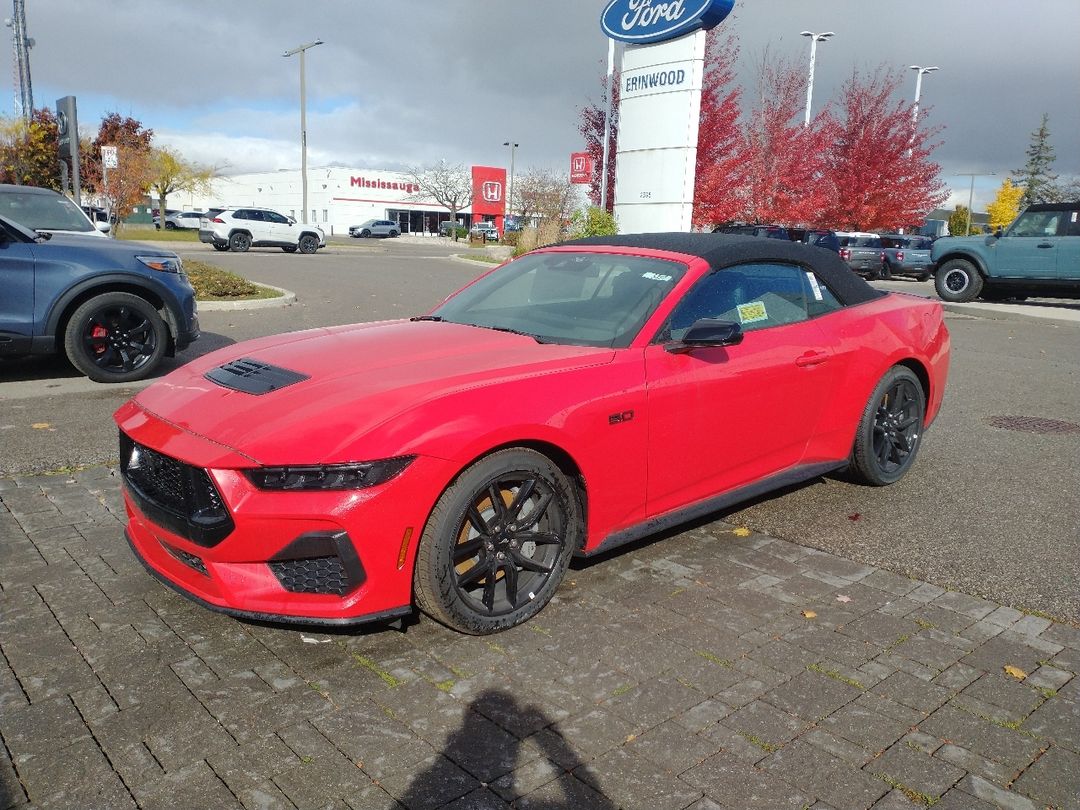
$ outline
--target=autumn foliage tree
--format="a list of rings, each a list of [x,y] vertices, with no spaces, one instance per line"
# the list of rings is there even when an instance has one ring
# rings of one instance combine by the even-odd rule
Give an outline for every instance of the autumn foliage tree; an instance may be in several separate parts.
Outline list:
[[[97,135],[89,144],[80,145],[82,184],[86,187],[109,200],[110,206],[122,220],[131,209],[145,197],[149,189],[151,171],[150,154],[154,130],[145,128],[138,120],[114,112],[106,115],[101,121]],[[117,168],[108,170],[108,184],[104,182],[101,152],[101,146],[116,146],[118,151],[119,164]]]
[[[940,178],[940,167],[929,159],[936,144],[931,140],[941,131],[940,127],[924,127],[913,117],[911,105],[896,98],[901,79],[899,72],[880,69],[870,76],[853,75],[842,87],[839,104],[841,117],[825,149],[826,161],[824,172],[828,187],[828,197],[822,209],[822,219],[833,227],[848,230],[889,230],[923,222],[926,213],[946,200],[949,194]]]
[[[702,227],[736,218],[741,215],[743,200],[742,190],[746,179],[742,164],[741,136],[739,122],[740,88],[732,86],[739,49],[734,37],[720,37],[714,28],[707,36],[697,151],[693,225]]]
[[[174,151],[166,147],[153,147],[150,152],[149,163],[149,188],[157,199],[159,211],[166,211],[166,196],[181,191],[200,193],[209,191],[214,170],[199,167],[189,163]]]
[[[987,210],[991,229],[1003,228],[1010,224],[1019,214],[1020,202],[1025,192],[1022,186],[1014,185],[1010,179],[1006,179],[999,188],[993,202],[988,205]]]
[[[601,206],[601,188],[603,184],[603,165],[605,118],[607,113],[609,93],[611,98],[611,114],[608,141],[608,160],[606,208],[609,213],[614,209],[616,156],[619,125],[620,75],[617,70],[611,78],[610,83],[606,75],[602,80],[602,90],[599,102],[587,105],[580,111],[578,129],[584,141],[584,150],[590,157],[593,168],[593,176],[587,196],[594,206]]]
[[[9,120],[0,120],[0,182],[12,184],[44,187],[58,190],[62,187],[58,153],[58,134],[56,118],[50,109],[35,109],[29,121],[20,118]]]

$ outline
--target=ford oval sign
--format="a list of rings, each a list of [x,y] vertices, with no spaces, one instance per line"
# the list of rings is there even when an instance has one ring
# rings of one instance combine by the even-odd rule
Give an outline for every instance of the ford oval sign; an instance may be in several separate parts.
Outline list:
[[[734,5],[734,0],[610,0],[602,15],[601,26],[605,34],[612,39],[634,44],[653,43],[676,38],[700,29],[709,29],[716,26],[728,16]]]

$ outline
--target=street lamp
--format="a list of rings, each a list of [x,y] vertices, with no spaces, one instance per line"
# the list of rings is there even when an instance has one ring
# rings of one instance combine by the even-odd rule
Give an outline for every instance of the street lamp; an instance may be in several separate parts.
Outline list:
[[[826,41],[831,37],[835,35],[834,32],[814,33],[816,32],[803,31],[800,36],[810,37],[811,43],[809,70],[807,86],[807,98],[805,112],[804,127],[808,127],[811,119],[811,108],[817,43]]]
[[[969,195],[969,203],[967,211],[967,221],[964,236],[970,235],[974,186],[976,177],[991,177],[997,174],[993,172],[988,173],[959,173],[954,176],[967,176],[971,177]]]
[[[917,65],[911,65],[910,69],[917,71],[917,77],[914,102],[913,111],[913,121],[917,124],[918,109],[921,91],[922,76],[929,73],[939,70],[938,66],[925,67]]]
[[[289,57],[300,54],[300,100],[302,165],[301,169],[302,183],[302,213],[301,221],[306,225],[308,221],[307,150],[306,127],[306,92],[305,69],[305,54],[306,50],[325,43],[320,38],[287,51],[282,56]]]
[[[514,167],[515,151],[519,144],[511,141],[507,141],[502,145],[510,148],[510,167],[509,184],[508,205],[507,207],[512,217],[514,181]]]

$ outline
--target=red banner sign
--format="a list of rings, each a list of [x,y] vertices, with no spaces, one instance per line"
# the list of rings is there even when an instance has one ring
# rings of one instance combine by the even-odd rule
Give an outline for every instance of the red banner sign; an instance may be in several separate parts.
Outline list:
[[[571,160],[570,181],[574,184],[588,184],[592,182],[593,169],[591,156],[587,153],[583,152],[571,153]]]
[[[506,169],[497,167],[472,166],[473,196],[472,212],[474,216],[492,215],[501,217],[505,213],[506,203]]]

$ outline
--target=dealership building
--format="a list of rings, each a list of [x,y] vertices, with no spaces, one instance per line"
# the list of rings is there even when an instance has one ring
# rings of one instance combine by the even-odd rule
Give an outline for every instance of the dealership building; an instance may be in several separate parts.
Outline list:
[[[328,235],[348,234],[348,228],[370,219],[385,219],[399,223],[402,234],[437,234],[441,223],[451,219],[449,210],[423,195],[409,174],[367,168],[325,167],[308,169],[308,222],[320,225]],[[214,178],[209,194],[181,192],[169,195],[167,207],[183,210],[205,210],[211,207],[264,206],[302,221],[303,198],[302,179],[300,170],[280,170]],[[475,221],[491,221],[502,233],[505,208],[506,171],[499,167],[474,166],[471,170],[473,186],[473,204],[458,214],[459,222],[467,227]]]

